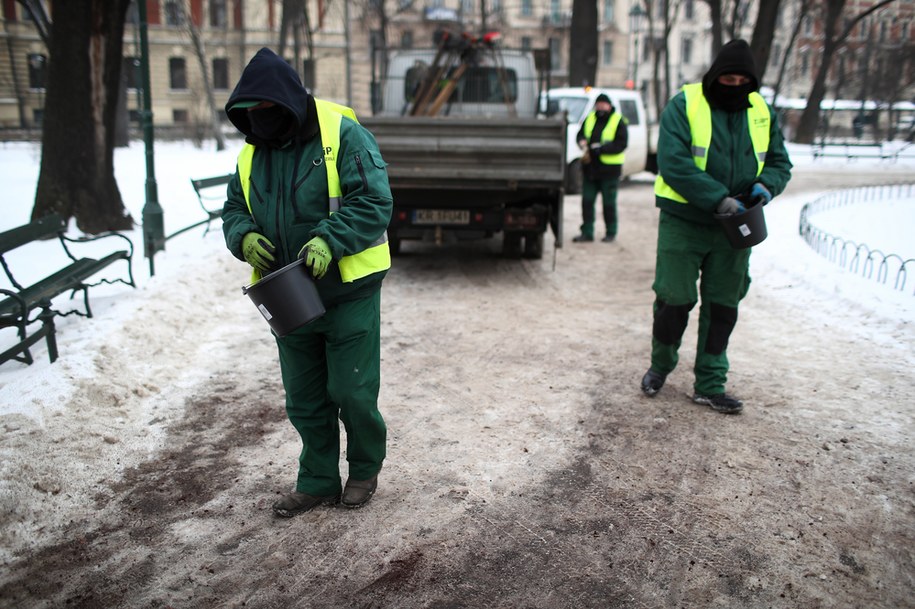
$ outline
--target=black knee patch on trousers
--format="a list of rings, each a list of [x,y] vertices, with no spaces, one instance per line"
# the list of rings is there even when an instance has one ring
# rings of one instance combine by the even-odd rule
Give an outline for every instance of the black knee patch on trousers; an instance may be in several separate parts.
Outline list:
[[[680,341],[687,326],[689,314],[695,303],[680,305],[670,305],[661,300],[656,300],[653,324],[653,337],[664,345],[675,345]]]
[[[707,354],[718,355],[724,352],[727,347],[730,335],[736,324],[738,313],[737,308],[711,303],[710,306],[710,324],[704,350]]]

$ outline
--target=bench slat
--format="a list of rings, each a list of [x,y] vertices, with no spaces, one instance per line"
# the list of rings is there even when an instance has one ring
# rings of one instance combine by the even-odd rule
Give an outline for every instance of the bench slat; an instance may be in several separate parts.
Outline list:
[[[34,308],[43,298],[51,299],[77,287],[84,281],[118,259],[127,259],[128,251],[118,251],[99,259],[83,258],[26,288],[18,293],[30,309]],[[15,315],[20,311],[20,305],[12,298],[7,298],[0,302],[0,315]]]
[[[65,230],[65,225],[61,216],[55,214],[51,214],[28,224],[5,231],[0,234],[0,254],[4,254],[28,243],[55,235]]]

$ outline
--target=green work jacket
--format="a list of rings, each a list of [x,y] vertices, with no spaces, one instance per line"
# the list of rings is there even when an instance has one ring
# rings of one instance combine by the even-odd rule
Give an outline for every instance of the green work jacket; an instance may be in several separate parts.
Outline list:
[[[761,173],[748,126],[748,112],[744,111],[730,113],[717,109],[711,109],[712,134],[705,170],[697,166],[693,156],[692,135],[687,115],[685,94],[681,91],[669,101],[662,115],[659,128],[658,149],[659,173],[665,183],[687,200],[685,204],[660,195],[656,196],[656,206],[667,212],[696,223],[715,224],[715,209],[723,198],[748,193],[754,182],[760,182],[775,196],[782,192],[790,179],[791,164],[775,114],[770,108],[769,148],[765,155],[765,162]]]
[[[294,262],[303,245],[316,235],[327,241],[335,258],[326,275],[315,283],[325,306],[367,296],[379,289],[386,271],[380,271],[350,282],[343,282],[338,264],[340,259],[360,253],[378,243],[385,233],[392,211],[392,198],[386,172],[386,165],[370,132],[348,118],[343,118],[340,130],[340,149],[336,157],[342,197],[340,208],[331,214],[327,171],[323,165],[325,157],[320,136],[305,140],[296,138],[281,148],[257,147],[251,160],[249,192],[251,207],[250,214],[238,173],[229,185],[222,216],[227,246],[236,257],[243,260],[241,245],[244,235],[252,231],[262,233],[276,246],[278,267]]]

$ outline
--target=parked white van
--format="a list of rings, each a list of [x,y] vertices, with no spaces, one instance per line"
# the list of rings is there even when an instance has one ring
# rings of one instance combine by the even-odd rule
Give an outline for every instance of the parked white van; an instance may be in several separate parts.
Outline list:
[[[606,94],[610,99],[615,109],[623,115],[628,122],[628,144],[623,172],[623,178],[644,171],[656,171],[656,131],[648,124],[646,110],[640,92],[634,90],[615,88],[582,87],[550,88],[541,107],[548,116],[560,112],[565,112],[568,120],[567,139],[567,171],[566,192],[576,194],[581,192],[581,175],[580,158],[582,153],[575,138],[586,116],[593,108],[595,100],[599,94]]]

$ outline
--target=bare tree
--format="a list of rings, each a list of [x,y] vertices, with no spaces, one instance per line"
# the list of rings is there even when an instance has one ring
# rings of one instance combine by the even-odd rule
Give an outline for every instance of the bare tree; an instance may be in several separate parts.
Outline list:
[[[93,234],[109,230],[132,229],[133,220],[125,208],[114,176],[113,156],[114,128],[121,68],[124,27],[129,0],[87,0],[83,2],[68,0],[51,0],[51,13],[54,17],[50,32],[49,67],[42,139],[42,158],[32,219],[36,219],[51,213],[58,213],[67,219],[75,217],[78,227],[84,232]]]
[[[594,85],[596,81],[598,50],[598,12],[596,0],[573,0],[573,6],[570,31],[569,62],[569,86],[588,85]]]
[[[645,4],[649,27],[648,40],[651,45],[653,66],[652,85],[656,116],[661,115],[671,92],[671,84],[669,50],[668,42],[670,34],[680,9],[681,0],[648,0]],[[659,21],[660,35],[656,34],[655,28]]]
[[[759,2],[759,7],[750,45],[751,51],[755,60],[759,82],[762,83],[769,61],[781,0],[770,0],[763,2]]]
[[[206,52],[198,28],[193,19],[187,5],[185,5],[185,20],[200,69],[202,82],[206,99],[207,117],[211,131],[215,139],[218,151],[225,150],[226,144],[220,126],[219,117],[215,101]]]
[[[799,10],[793,21],[794,25],[786,47],[783,51],[778,74],[774,88],[773,99],[773,103],[777,103],[777,100],[787,67],[791,52],[799,35],[803,22],[810,10],[812,0],[800,0]]]
[[[712,29],[712,47],[711,52],[713,57],[717,55],[723,45],[723,36],[722,25],[723,25],[721,0],[704,0],[708,6],[710,11],[710,17]]]
[[[825,4],[825,10],[822,53],[816,75],[808,97],[807,105],[802,114],[796,137],[798,143],[809,144],[813,142],[816,133],[820,115],[820,105],[825,95],[826,87],[826,78],[836,51],[843,45],[850,33],[859,22],[872,13],[895,1],[896,0],[883,0],[878,2],[851,19],[843,30],[836,34],[839,21],[844,12],[846,0],[823,0]]]

